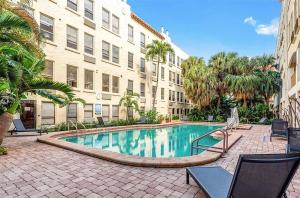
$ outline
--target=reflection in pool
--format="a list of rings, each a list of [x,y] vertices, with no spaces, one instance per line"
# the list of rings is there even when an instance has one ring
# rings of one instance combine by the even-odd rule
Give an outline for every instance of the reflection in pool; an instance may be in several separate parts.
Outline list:
[[[201,136],[213,130],[220,128],[220,126],[194,125],[180,125],[163,128],[155,129],[142,129],[121,131],[88,135],[62,138],[65,141],[82,145],[92,148],[97,148],[127,155],[146,157],[161,157],[165,158],[170,157],[179,157],[190,156],[191,141],[196,138]],[[222,140],[211,136],[208,136],[200,142],[203,144],[212,146]]]

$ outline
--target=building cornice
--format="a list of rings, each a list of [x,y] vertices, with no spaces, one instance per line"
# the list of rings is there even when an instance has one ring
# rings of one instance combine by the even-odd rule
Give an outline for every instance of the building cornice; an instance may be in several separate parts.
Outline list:
[[[151,26],[146,22],[135,14],[136,13],[131,12],[131,18],[138,23],[151,32],[158,37],[163,40],[165,40],[165,37]]]

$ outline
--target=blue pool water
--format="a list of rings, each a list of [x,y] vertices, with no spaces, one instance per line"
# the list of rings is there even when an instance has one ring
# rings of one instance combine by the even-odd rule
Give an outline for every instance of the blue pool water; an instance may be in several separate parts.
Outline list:
[[[120,131],[80,136],[61,138],[65,141],[82,145],[91,148],[97,148],[127,155],[146,157],[160,157],[164,158],[173,157],[179,157],[190,156],[191,144],[192,140],[220,127],[221,126],[195,125],[179,125],[164,128],[154,129],[144,129]],[[222,140],[209,135],[208,137],[204,138],[201,143],[212,146]]]

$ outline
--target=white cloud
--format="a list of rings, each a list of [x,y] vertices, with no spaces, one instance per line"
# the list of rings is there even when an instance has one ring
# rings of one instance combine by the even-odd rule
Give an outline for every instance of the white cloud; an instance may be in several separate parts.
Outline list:
[[[256,25],[256,20],[251,16],[249,17],[248,17],[244,19],[244,23],[249,25],[254,26]]]
[[[270,24],[265,24],[267,25],[263,24],[259,25],[256,27],[256,33],[260,35],[270,35],[277,36],[279,25],[279,20],[277,19],[273,19]]]
[[[258,24],[257,26],[257,21],[251,16],[244,19],[244,23],[254,27],[257,34],[260,35],[265,35],[269,36],[270,35],[277,36],[279,26],[279,22],[278,18],[273,19],[269,24]]]

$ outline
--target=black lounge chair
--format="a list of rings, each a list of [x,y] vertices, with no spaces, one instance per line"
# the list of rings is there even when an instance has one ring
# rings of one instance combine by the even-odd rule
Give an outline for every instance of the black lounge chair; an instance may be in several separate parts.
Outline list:
[[[300,152],[300,128],[288,128],[288,136],[287,153],[297,152]]]
[[[101,126],[99,127],[104,126],[105,126],[105,124],[102,117],[97,117],[98,123],[97,127]]]
[[[276,119],[272,121],[271,131],[270,140],[271,141],[272,141],[272,137],[278,137],[287,138],[288,128],[288,122],[281,119]]]
[[[285,193],[299,165],[300,159],[300,153],[295,153],[291,154],[272,154],[250,155],[241,155],[238,162],[234,176],[222,168],[220,167],[195,167],[187,168],[187,184],[189,184],[189,177],[191,176],[194,180],[209,197],[216,198],[227,198],[231,197],[244,198],[275,198],[286,197]]]
[[[48,133],[48,131],[47,130],[37,129],[26,129],[23,124],[21,120],[19,119],[13,119],[13,123],[15,127],[11,132],[10,130],[11,135],[13,135],[13,133],[17,133],[32,132],[40,133],[40,135],[43,133]]]

